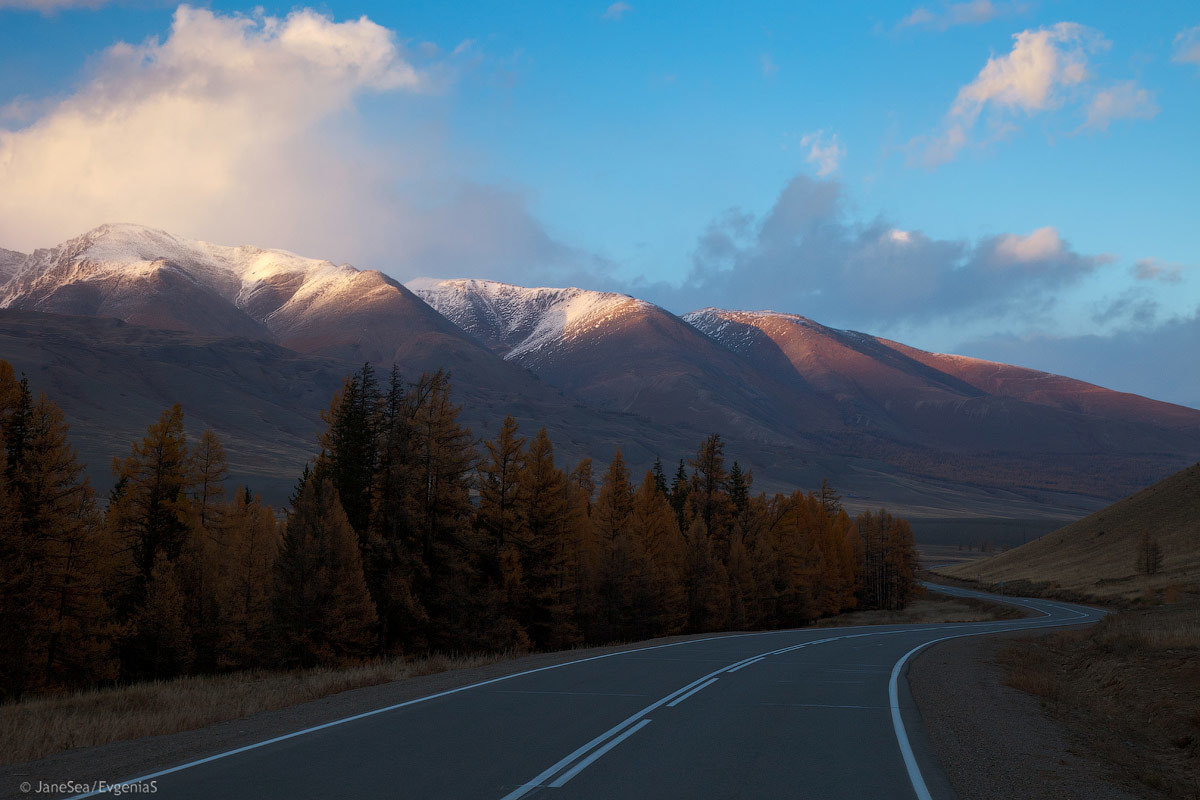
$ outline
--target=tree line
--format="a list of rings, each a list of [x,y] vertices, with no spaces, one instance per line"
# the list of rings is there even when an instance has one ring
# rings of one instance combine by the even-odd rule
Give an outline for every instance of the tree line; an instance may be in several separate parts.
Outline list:
[[[447,374],[436,371],[408,383],[394,370],[380,382],[369,364],[348,378],[325,413],[318,455],[304,468],[286,510],[278,514],[247,488],[230,487],[224,449],[212,430],[188,443],[181,406],[172,406],[113,465],[115,483],[102,509],[69,442],[62,412],[0,360],[0,695],[259,667],[283,668],[350,663],[379,655],[539,649],[728,629],[791,627],[854,608],[901,608],[917,591],[911,528],[885,511],[849,517],[832,488],[771,495],[753,492],[754,476],[726,457],[724,441],[714,433],[668,475],[661,461],[639,478],[632,474],[618,449],[602,468],[586,458],[568,469],[558,464],[545,428],[530,436],[509,416],[494,437],[481,443],[460,422]]]

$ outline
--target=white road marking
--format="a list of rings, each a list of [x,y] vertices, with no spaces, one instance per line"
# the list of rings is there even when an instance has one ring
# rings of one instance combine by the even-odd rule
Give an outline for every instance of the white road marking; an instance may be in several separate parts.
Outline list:
[[[643,719],[642,721],[594,752],[550,784],[550,788],[560,788],[583,770],[623,741],[650,723],[650,719]]]
[[[916,646],[903,655],[894,665],[889,680],[889,700],[893,725],[899,746],[914,792],[919,800],[933,800],[911,747],[903,721],[898,696],[898,679],[904,665],[912,655],[933,644],[951,639],[1043,627],[1058,627],[1072,624],[1080,619],[1085,619],[1089,616],[1074,609],[1047,603],[1050,606],[1076,615],[1070,619],[1062,620],[1044,621],[987,631],[974,631],[952,635],[930,640]],[[1026,603],[1012,602],[1041,612],[1047,617],[1052,616],[1047,612]]]
[[[836,709],[856,709],[879,710],[887,710],[888,706],[851,705],[845,704],[825,704],[803,703],[761,703],[759,705],[775,707],[817,708]]]
[[[793,629],[718,635],[608,653],[527,670],[466,685],[342,718],[279,736],[263,740],[113,784],[106,784],[105,788],[73,796],[67,800],[79,800],[108,792],[118,792],[124,787],[158,778],[232,756],[337,726],[511,679],[594,661],[667,648],[728,639],[781,635],[810,632],[812,629]],[[538,777],[550,777],[573,760],[651,711],[705,680],[736,667],[742,662],[715,671],[693,682],[649,706],[590,742],[559,763],[553,771],[548,770]],[[974,626],[985,626],[990,623],[966,623],[957,625],[869,632],[828,638],[804,643],[768,652],[745,660],[780,654],[829,641],[864,636],[922,632],[930,630]],[[541,783],[529,782],[502,800],[514,800]],[[984,630],[962,636],[979,635],[1040,626],[1036,623],[1026,626]],[[893,701],[893,721],[897,726],[897,738],[905,735]],[[1024,605],[1049,617],[1049,613],[1014,599],[1005,601],[1017,605]],[[855,625],[826,628],[825,631],[855,629]],[[1101,615],[1109,613],[1101,609],[1091,609]],[[903,740],[902,751],[907,742],[906,735]],[[944,639],[938,639],[925,643],[927,645]],[[1065,610],[1072,610],[1061,606],[1053,606]]]
[[[737,671],[743,668],[759,662],[763,660],[766,656],[762,656],[749,661],[742,663],[735,667],[728,669],[727,672],[732,673]]]
[[[667,704],[667,707],[671,708],[675,707],[693,695],[714,683],[719,679],[713,678],[694,688],[685,694],[679,697]]]
[[[649,695],[642,693],[597,692],[577,691],[556,691],[522,690],[494,689],[492,693],[536,694],[541,695],[559,695],[582,696],[611,697],[645,697]]]

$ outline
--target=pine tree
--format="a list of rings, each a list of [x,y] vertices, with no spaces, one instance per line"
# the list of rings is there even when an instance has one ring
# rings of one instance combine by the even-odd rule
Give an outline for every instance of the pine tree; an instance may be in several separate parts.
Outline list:
[[[486,616],[490,630],[488,636],[500,645],[523,649],[529,647],[529,637],[519,621],[529,603],[524,575],[525,553],[530,545],[529,534],[518,497],[526,441],[513,417],[509,415],[505,419],[497,440],[485,442],[486,455],[480,463],[478,473],[479,502],[473,521],[480,538],[481,584],[476,591],[488,597],[479,598],[489,606]]]
[[[345,664],[370,655],[376,639],[376,614],[365,581],[357,538],[340,504],[331,480],[326,479],[319,485],[310,480],[286,526],[281,551],[274,568],[273,625],[279,662],[284,665],[301,666]]]
[[[520,540],[522,571],[526,593],[517,619],[535,647],[561,649],[579,641],[579,633],[573,622],[573,600],[576,590],[572,561],[580,559],[579,546],[572,523],[571,496],[574,488],[554,463],[553,445],[543,427],[529,444],[522,467],[516,501],[525,536]]]
[[[828,480],[823,478],[819,493],[819,497],[821,505],[828,515],[835,516],[838,512],[842,511],[841,496],[829,485]]]
[[[742,472],[739,463],[735,460],[729,472],[727,484],[727,493],[735,513],[739,515],[745,512],[748,506],[750,481],[747,475]]]
[[[114,662],[110,654],[109,612],[100,592],[107,572],[93,493],[68,439],[62,412],[43,394],[34,402],[26,380],[17,381],[9,365],[0,360],[0,472],[2,476],[0,542],[0,583],[4,595],[0,603],[0,647],[7,656],[0,696],[42,687],[69,688],[114,676]]]
[[[381,624],[382,649],[401,653],[421,647],[429,621],[427,612],[417,595],[417,586],[428,577],[422,557],[421,533],[415,521],[419,494],[424,491],[419,477],[414,424],[419,392],[409,394],[397,368],[393,367],[382,403],[378,426],[378,451],[372,491],[371,540],[375,549],[364,565],[370,590],[377,606]]]
[[[688,631],[703,632],[723,629],[727,623],[729,615],[729,604],[728,577],[725,569],[714,555],[711,540],[702,516],[696,515],[690,524],[686,538],[687,558],[684,582],[688,600]]]
[[[451,403],[449,377],[441,371],[423,375],[410,391],[413,425],[413,445],[416,485],[411,511],[414,529],[418,532],[424,569],[415,582],[415,596],[429,615],[424,640],[428,647],[448,649],[476,648],[481,645],[478,634],[482,621],[477,618],[478,604],[473,601],[469,590],[476,579],[477,566],[472,563],[469,547],[473,508],[470,497],[473,470],[478,457],[473,448],[471,432],[457,423],[459,408]]]
[[[687,598],[683,583],[686,569],[687,547],[666,494],[661,490],[658,475],[648,472],[633,497],[629,526],[633,537],[643,542],[649,564],[652,603],[647,624],[653,635],[671,635],[681,632],[687,623]]]
[[[191,482],[193,486],[193,503],[200,527],[204,529],[212,529],[219,524],[224,505],[225,489],[224,482],[229,477],[224,447],[213,430],[205,429],[190,454]]]
[[[152,424],[142,440],[132,445],[130,455],[122,460],[114,460],[114,472],[121,487],[105,514],[105,525],[117,551],[116,580],[110,588],[113,607],[119,622],[128,623],[127,635],[120,644],[123,674],[131,678],[160,675],[164,665],[160,655],[164,648],[175,651],[177,643],[162,644],[151,638],[156,635],[174,634],[170,626],[141,624],[144,613],[158,614],[157,622],[162,622],[163,609],[149,609],[146,604],[153,574],[161,559],[160,578],[165,582],[170,571],[170,592],[161,589],[158,599],[177,596],[178,582],[174,569],[193,530],[192,507],[188,497],[193,488],[183,424],[183,409],[177,404],[164,412],[157,423]],[[190,656],[174,663],[190,663]]]
[[[227,546],[217,576],[215,594],[220,624],[219,637],[216,647],[216,667],[222,669],[242,669],[267,663],[271,614],[271,590],[274,568],[281,541],[280,531],[271,508],[263,505],[260,498],[252,498],[248,489],[242,489],[229,503],[223,516],[224,536]]]
[[[668,486],[663,464],[660,457],[656,457],[652,470],[653,478],[656,490],[665,497],[669,497],[670,490]]]
[[[1161,549],[1157,541],[1149,531],[1144,531],[1139,538],[1136,563],[1137,571],[1140,575],[1149,576],[1154,575],[1159,571],[1162,561],[1162,554]]]
[[[591,458],[583,458],[570,473],[570,481],[579,491],[581,496],[585,501],[589,516],[595,493],[595,484],[593,470],[593,463]]]
[[[685,467],[685,461],[681,457],[670,491],[670,500],[677,517],[677,522],[681,530],[686,530],[686,526],[691,521],[685,521],[685,516],[690,488],[690,480]]]
[[[377,425],[381,398],[372,367],[366,363],[358,372],[346,379],[342,389],[334,398],[328,411],[322,415],[329,428],[321,437],[323,472],[321,478],[329,478],[337,491],[352,527],[364,546],[370,518],[372,480],[375,470]]]

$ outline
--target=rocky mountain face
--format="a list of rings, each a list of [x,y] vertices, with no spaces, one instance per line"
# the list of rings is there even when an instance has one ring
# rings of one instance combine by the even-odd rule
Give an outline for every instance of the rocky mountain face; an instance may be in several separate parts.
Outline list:
[[[1200,458],[1200,411],[1115,392],[1066,378],[1001,364],[927,352],[866,334],[834,329],[795,315],[707,308],[680,317],[632,296],[575,289],[527,288],[481,280],[413,281],[407,288],[382,273],[255,247],[222,247],[132,225],[106,225],[61,245],[27,255],[0,250],[0,353],[63,404],[90,458],[106,463],[147,423],[153,410],[181,400],[201,422],[231,436],[241,473],[281,485],[313,449],[319,414],[342,375],[366,362],[413,377],[426,369],[451,369],[465,417],[478,435],[491,435],[509,411],[532,433],[545,424],[566,462],[589,455],[603,461],[619,446],[636,469],[687,455],[708,432],[726,436],[730,454],[766,477],[759,489],[814,485],[828,476],[854,506],[885,504],[918,515],[1075,516]]]

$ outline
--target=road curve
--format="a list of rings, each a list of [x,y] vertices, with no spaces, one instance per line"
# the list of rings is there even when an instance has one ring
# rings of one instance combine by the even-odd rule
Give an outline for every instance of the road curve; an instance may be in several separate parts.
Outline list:
[[[132,783],[153,781],[160,798],[361,798],[511,800],[522,798],[775,798],[941,798],[950,796],[948,785],[924,750],[920,719],[908,698],[904,669],[910,657],[924,647],[946,639],[1096,622],[1103,611],[1054,601],[997,597],[962,589],[936,587],[946,593],[986,597],[1029,607],[1037,616],[1001,622],[806,629],[717,636],[627,650],[493,679],[271,739],[140,777],[111,776]]]

